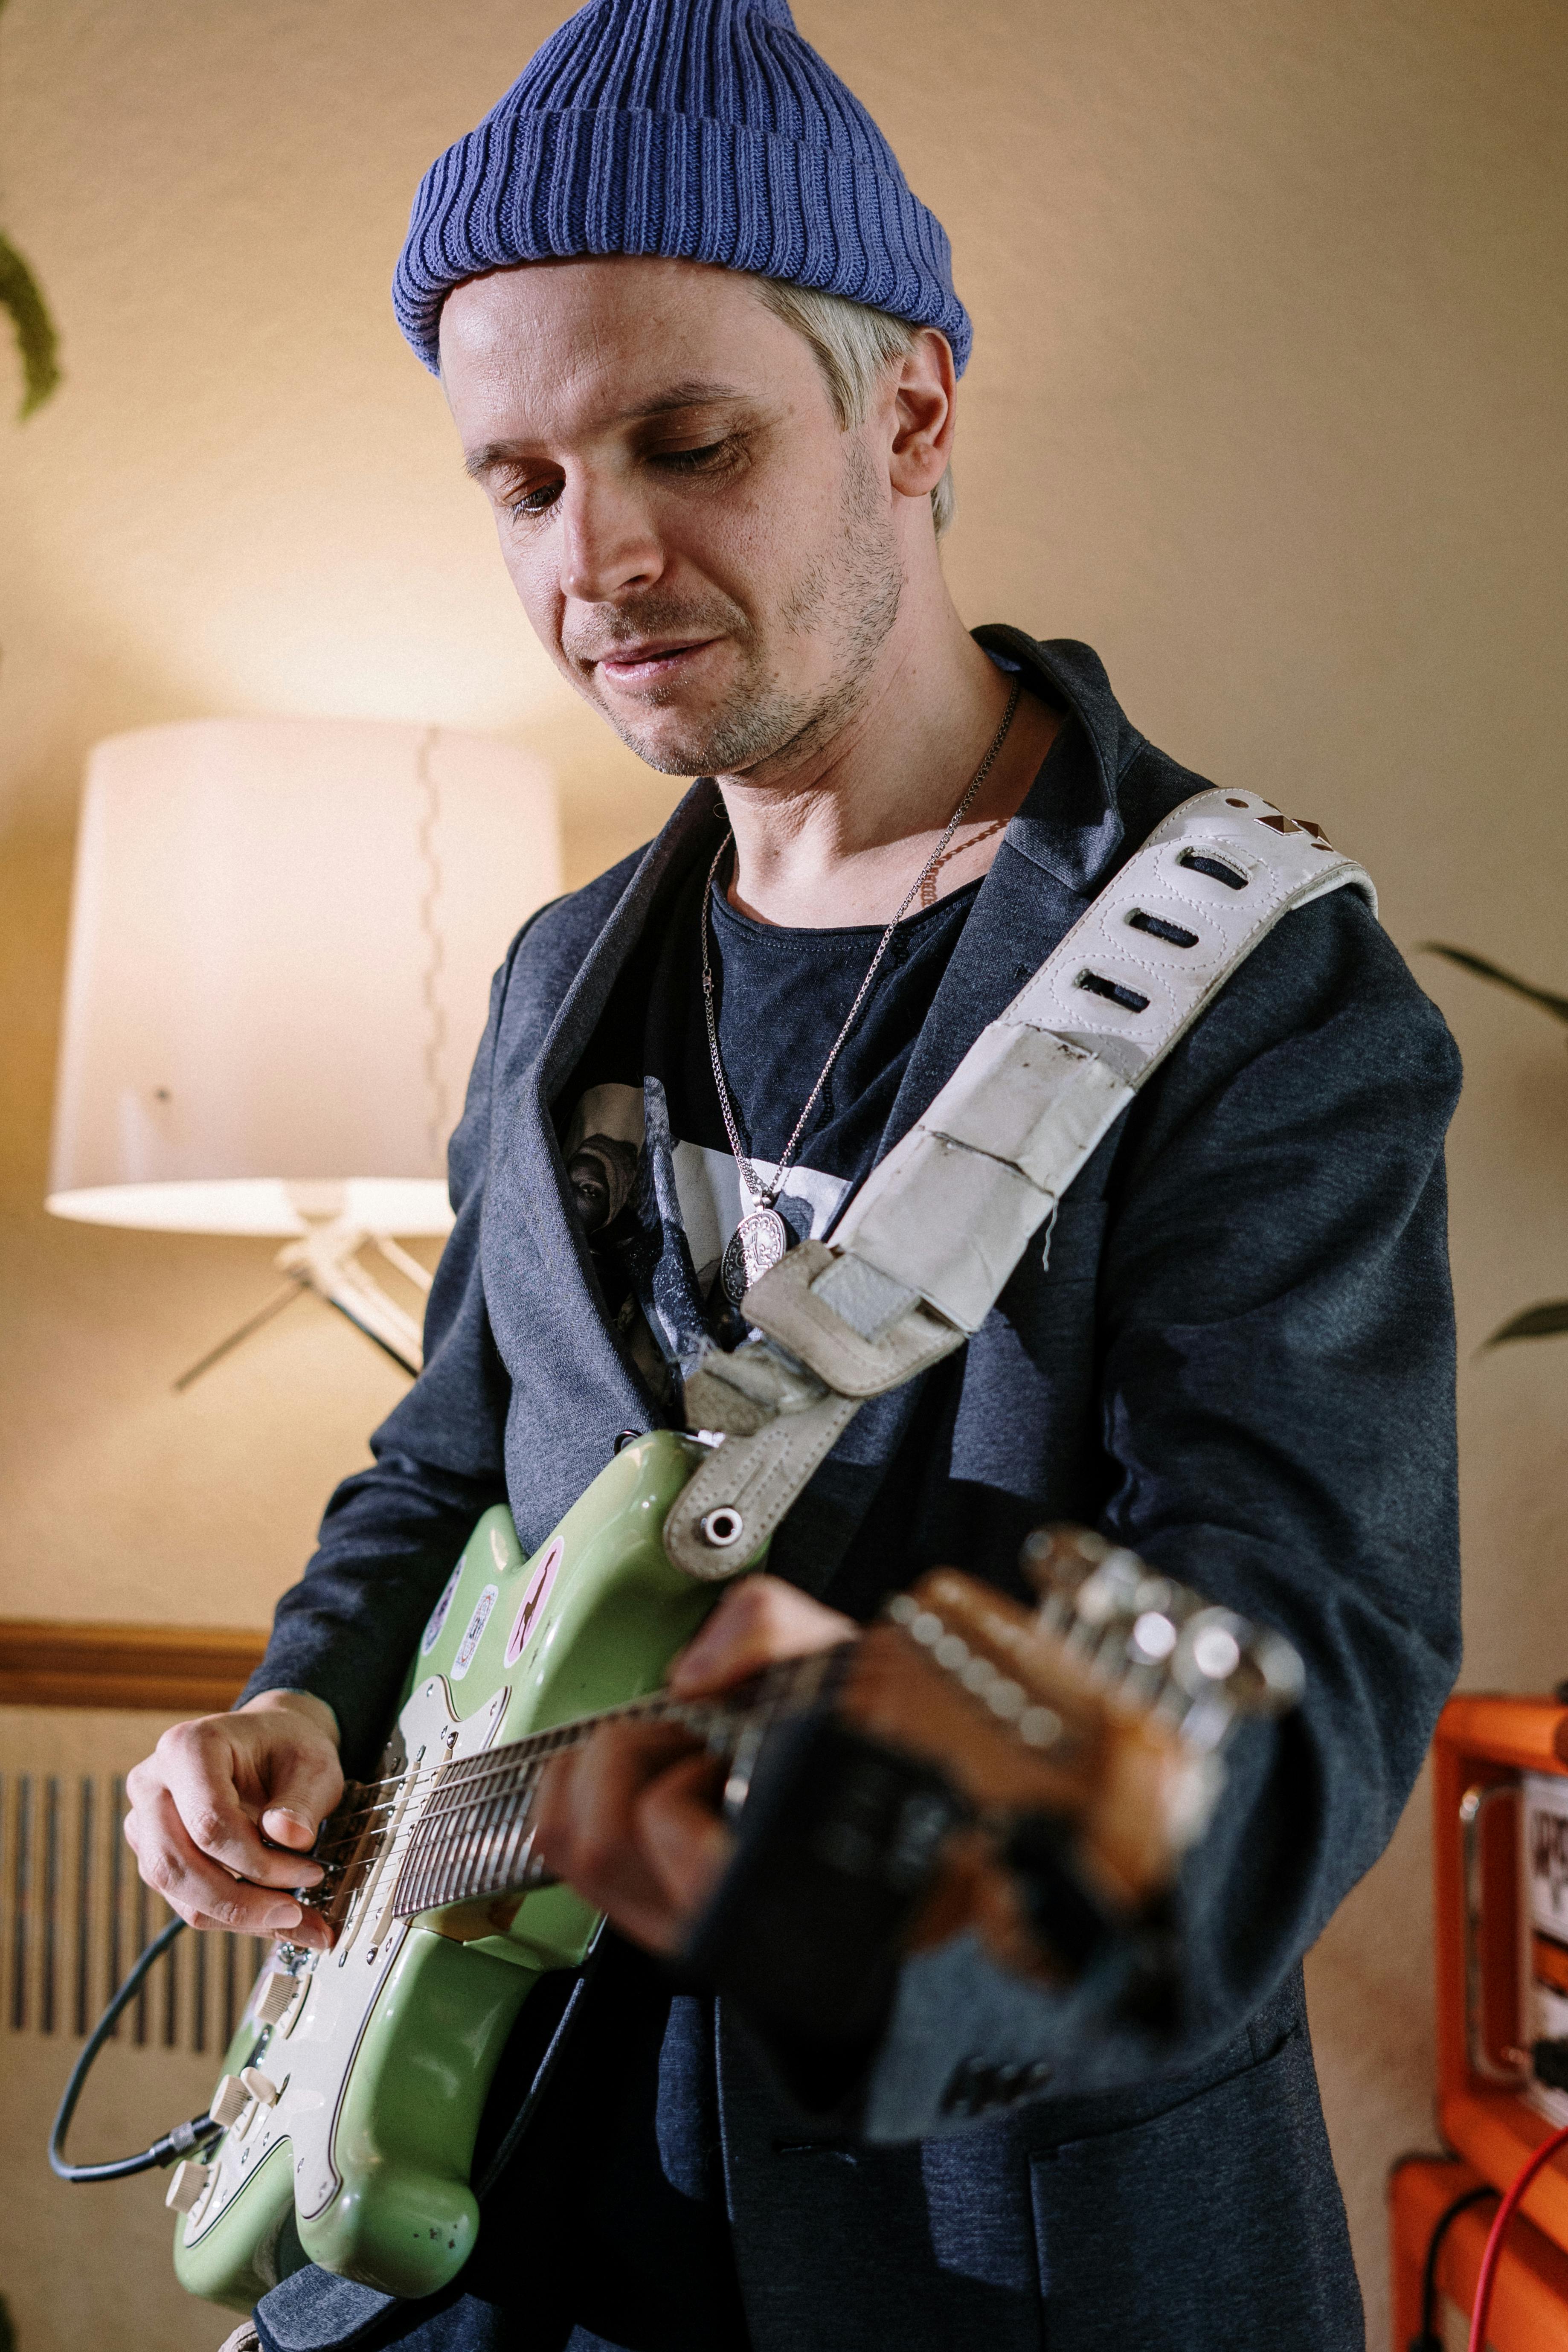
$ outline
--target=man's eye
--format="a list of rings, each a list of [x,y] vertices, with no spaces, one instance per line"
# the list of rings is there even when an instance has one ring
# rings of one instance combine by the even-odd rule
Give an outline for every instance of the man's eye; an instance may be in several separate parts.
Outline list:
[[[653,462],[668,470],[697,472],[715,469],[731,451],[731,441],[728,436],[708,445],[690,449],[653,452]]]
[[[556,482],[543,485],[507,499],[503,502],[509,514],[515,520],[526,519],[543,514],[560,498],[563,484]]]

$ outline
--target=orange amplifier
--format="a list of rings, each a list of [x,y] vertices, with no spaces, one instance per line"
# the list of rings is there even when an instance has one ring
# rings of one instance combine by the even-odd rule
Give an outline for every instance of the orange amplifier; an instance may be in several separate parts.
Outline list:
[[[1453,2158],[1415,2157],[1397,2164],[1391,2179],[1393,2352],[1424,2345],[1422,2329],[1429,2310],[1436,2344],[1446,2347],[1465,2343],[1464,2323],[1473,2307],[1485,2242],[1498,2205],[1496,2196],[1467,2203],[1468,2194],[1481,2185],[1474,2169]],[[1568,2255],[1521,2217],[1514,2221],[1503,2248],[1487,2334],[1491,2352],[1568,2352]]]
[[[1504,2190],[1553,2127],[1568,2124],[1568,1707],[1556,1699],[1463,1696],[1448,1702],[1440,1720],[1434,1745],[1438,2121],[1445,2139],[1481,2179]],[[1568,2155],[1552,2158],[1524,2195],[1521,2211],[1558,2248],[1568,2252]]]

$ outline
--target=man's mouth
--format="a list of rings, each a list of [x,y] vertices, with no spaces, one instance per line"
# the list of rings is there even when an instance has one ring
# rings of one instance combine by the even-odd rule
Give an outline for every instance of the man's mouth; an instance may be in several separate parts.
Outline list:
[[[684,640],[650,640],[619,647],[596,658],[596,666],[602,676],[614,685],[624,688],[659,683],[679,672],[719,640],[715,637]]]

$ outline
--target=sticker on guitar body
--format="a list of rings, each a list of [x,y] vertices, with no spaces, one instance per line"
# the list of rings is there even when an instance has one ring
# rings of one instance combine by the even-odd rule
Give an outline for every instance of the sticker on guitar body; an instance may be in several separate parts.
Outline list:
[[[518,1663],[541,1619],[564,1559],[564,1544],[558,1538],[552,1541],[535,1566],[510,1631],[504,1654],[504,1666],[509,1669]]]
[[[427,1656],[439,1640],[462,1575],[462,1564],[460,1559],[458,1565],[454,1569],[427,1622],[421,1642],[421,1655]]]
[[[476,1603],[450,1670],[452,1682],[459,1682],[465,1678],[472,1663],[499,1596],[499,1586],[489,1583]]]

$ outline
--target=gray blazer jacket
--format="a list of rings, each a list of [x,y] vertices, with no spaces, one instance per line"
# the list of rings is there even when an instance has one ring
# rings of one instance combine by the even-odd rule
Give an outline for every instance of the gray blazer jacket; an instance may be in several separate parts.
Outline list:
[[[938,1559],[1015,1586],[1017,1541],[1041,1517],[1095,1521],[1172,1573],[1288,1634],[1308,1666],[1300,1713],[1237,1744],[1225,1805],[1185,1870],[1179,1897],[1184,1981],[1177,2021],[1157,2032],[1095,1995],[1052,1996],[1005,1977],[964,1942],[909,1964],[888,2033],[850,2113],[803,2123],[766,2054],[734,2019],[717,2028],[725,2179],[748,2324],[758,2352],[1040,2352],[1238,2347],[1345,2352],[1363,2342],[1359,2299],[1321,2115],[1302,2000],[1300,1958],[1392,1832],[1458,1659],[1453,1356],[1440,1145],[1459,1081],[1448,1034],[1360,898],[1344,891],[1293,913],[1266,940],[1103,1143],[1058,1214],[1047,1261],[1031,1249],[977,1338],[920,1381],[861,1411],[779,1535],[771,1566],[857,1614]],[[310,1688],[339,1710],[351,1769],[374,1752],[419,1629],[477,1513],[503,1496],[532,1548],[608,1459],[618,1433],[658,1418],[605,1316],[552,1118],[629,950],[712,837],[713,787],[699,782],[647,850],[532,919],[502,966],[450,1165],[458,1220],[430,1300],[426,1371],[374,1437],[375,1467],[341,1487],[252,1686]],[[977,898],[911,1059],[885,1141],[895,1142],[1100,886],[1169,810],[1202,786],[1130,725],[1088,647],[985,631],[1068,719]],[[289,2352],[385,2329],[384,2300],[306,2270],[261,2306],[264,2340]]]

